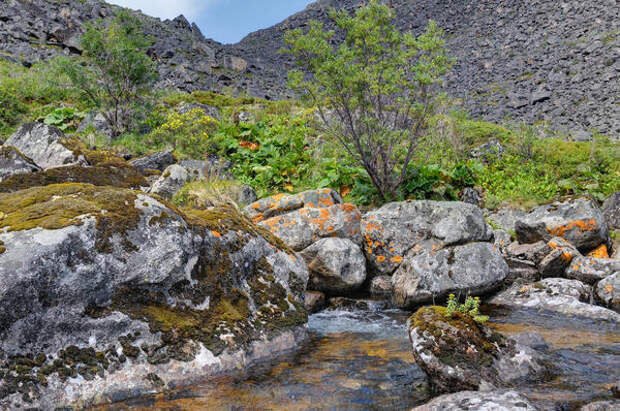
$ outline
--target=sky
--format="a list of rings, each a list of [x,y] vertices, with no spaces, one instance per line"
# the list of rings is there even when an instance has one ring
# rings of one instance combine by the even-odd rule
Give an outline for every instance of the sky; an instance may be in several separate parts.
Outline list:
[[[171,19],[182,13],[190,22],[196,22],[204,36],[222,43],[236,43],[248,34],[262,28],[266,28],[280,22],[289,16],[303,9],[314,0],[172,0],[107,0],[108,2],[136,10],[141,10],[145,14],[164,19]]]

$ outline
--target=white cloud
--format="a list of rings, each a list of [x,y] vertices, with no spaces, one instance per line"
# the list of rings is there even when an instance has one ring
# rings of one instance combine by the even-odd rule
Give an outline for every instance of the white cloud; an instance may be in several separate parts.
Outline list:
[[[142,10],[143,13],[156,17],[172,19],[182,13],[190,22],[197,20],[200,14],[204,12],[218,0],[176,0],[172,1],[168,0],[109,0],[107,2],[136,10]]]

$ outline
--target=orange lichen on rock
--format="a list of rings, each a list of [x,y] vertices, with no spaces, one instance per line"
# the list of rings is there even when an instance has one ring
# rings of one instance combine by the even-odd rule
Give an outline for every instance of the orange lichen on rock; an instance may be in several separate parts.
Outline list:
[[[386,261],[386,257],[384,256],[377,256],[376,258],[377,262],[382,263]]]
[[[561,257],[561,258],[565,263],[569,263],[572,261],[573,257],[573,256],[570,252],[564,251]]]
[[[403,261],[403,257],[399,256],[394,256],[389,260],[393,263],[398,263],[398,264],[402,262]]]
[[[588,256],[598,258],[603,258],[608,259],[609,257],[607,246],[603,244],[592,251],[588,254]]]
[[[565,225],[547,228],[548,233],[554,236],[563,237],[569,231],[574,229],[578,229],[582,232],[587,231],[593,231],[598,228],[597,223],[595,219],[591,219],[589,220],[581,220],[575,221]]]

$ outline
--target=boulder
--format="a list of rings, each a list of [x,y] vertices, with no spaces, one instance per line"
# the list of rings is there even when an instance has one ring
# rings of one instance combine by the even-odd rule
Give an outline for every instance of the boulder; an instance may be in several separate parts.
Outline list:
[[[176,161],[173,155],[172,150],[166,150],[147,155],[142,157],[131,160],[128,162],[134,167],[144,175],[148,170],[158,170],[163,172],[166,168],[175,163]]]
[[[606,219],[608,226],[609,230],[620,230],[620,191],[618,191],[605,200],[602,206],[602,211]]]
[[[617,411],[620,407],[620,400],[610,400],[606,401],[598,401],[587,404],[581,407],[579,411]]]
[[[567,278],[578,280],[592,285],[599,281],[616,273],[620,273],[620,260],[617,259],[586,257],[578,257],[572,261],[565,273]]]
[[[459,192],[459,198],[462,202],[478,206],[478,207],[482,207],[484,203],[484,199],[480,189],[469,187],[467,187]]]
[[[528,281],[535,281],[539,280],[541,276],[538,267],[543,258],[552,251],[551,247],[544,240],[539,242],[528,244],[520,244],[517,242],[513,242],[503,249],[503,253],[505,260],[510,268],[510,272],[508,277],[509,283],[521,279]]]
[[[109,143],[112,139],[114,133],[103,113],[99,112],[88,113],[87,115],[78,126],[77,131],[79,133],[85,132],[88,128],[92,128],[98,134],[103,136],[108,140],[105,142]]]
[[[433,390],[437,393],[441,393],[494,388],[505,388],[519,382],[539,380],[550,372],[539,353],[528,347],[519,345],[513,340],[504,336],[477,322],[469,315],[457,311],[449,315],[446,308],[433,306],[420,308],[409,320],[410,328],[409,333],[415,361],[429,376]]]
[[[559,277],[563,276],[565,270],[575,258],[582,256],[577,249],[561,237],[553,237],[547,244],[551,250],[538,264],[538,269],[542,276],[543,277]]]
[[[590,304],[591,298],[591,288],[580,281],[561,278],[548,278],[532,284],[514,284],[488,301],[492,304],[514,307],[520,307],[557,312],[571,316],[616,322],[620,322],[620,314],[608,309]]]
[[[33,161],[26,157],[14,147],[10,146],[0,146],[0,182],[13,175],[25,174],[39,171],[40,169]]]
[[[307,290],[305,294],[304,307],[308,313],[315,313],[325,308],[326,304],[326,299],[325,295],[321,292],[317,291],[313,291]]]
[[[400,265],[407,254],[417,253],[423,250],[436,251],[449,246],[482,241],[491,241],[493,235],[491,227],[486,223],[480,209],[473,205],[460,202],[408,201],[387,204],[378,209],[365,214],[360,225],[364,242],[364,249],[371,269],[375,274],[391,275]]]
[[[595,288],[596,296],[602,303],[608,307],[616,310],[620,310],[620,270],[598,282]]]
[[[339,238],[325,238],[318,241],[299,253],[307,263],[310,272],[309,289],[321,291],[329,295],[344,295],[360,288],[366,278],[365,258],[359,246],[347,239]]]
[[[500,209],[495,212],[488,215],[487,220],[492,227],[496,229],[500,229],[509,232],[514,232],[516,222],[526,216],[528,212],[518,209]]]
[[[500,252],[504,253],[507,247],[513,243],[513,240],[510,234],[503,230],[499,229],[497,230],[493,230],[493,244]]]
[[[116,188],[69,183],[28,189],[0,196],[0,386],[0,409],[87,407],[194,382],[198,379],[234,370],[296,347],[306,335],[307,314],[303,305],[308,273],[305,263],[278,239],[232,209],[188,210],[182,215],[155,198],[139,192]]]
[[[450,394],[445,394],[438,397],[426,404],[416,407],[411,411],[447,411],[451,410],[470,411],[478,411],[482,410],[489,411],[534,411],[538,410],[526,397],[516,391],[508,390],[493,390],[491,391],[466,391]]]
[[[58,128],[41,123],[25,123],[5,142],[5,146],[13,146],[25,156],[29,158],[38,166],[44,169],[70,165],[85,165],[86,161],[82,155],[74,153],[63,133]]]
[[[410,308],[423,303],[431,302],[435,298],[444,298],[450,293],[461,293],[471,295],[481,295],[499,288],[509,272],[509,268],[499,252],[489,243],[471,243],[466,245],[449,247],[435,251],[425,251],[421,253],[410,251],[392,277],[392,283],[393,289],[392,302],[395,306],[402,308]]]
[[[391,296],[393,292],[392,280],[391,276],[383,275],[379,276],[373,278],[370,285],[370,291],[371,295],[380,297],[387,296]]]
[[[577,248],[580,252],[586,253],[602,244],[606,244],[610,240],[606,220],[600,209],[589,200],[584,198],[578,198],[573,200],[561,203],[557,202],[551,204],[538,207],[533,210],[524,217],[516,221],[515,230],[517,238],[520,243],[532,243],[540,241],[548,241],[555,237],[562,237]]]
[[[296,251],[301,251],[322,238],[333,237],[349,239],[357,244],[361,244],[360,229],[361,214],[353,204],[343,204],[339,194],[329,189],[309,191],[290,196],[278,195],[257,201],[245,208],[245,212],[256,222],[278,236],[287,244]]]
[[[169,199],[173,197],[187,182],[191,180],[191,177],[186,168],[177,164],[173,164],[165,169],[161,176],[154,182],[149,191],[151,193],[156,194]]]

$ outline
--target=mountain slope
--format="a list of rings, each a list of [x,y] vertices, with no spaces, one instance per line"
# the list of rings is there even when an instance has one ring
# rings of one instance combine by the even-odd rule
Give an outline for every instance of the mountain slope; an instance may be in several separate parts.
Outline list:
[[[457,62],[447,79],[447,90],[474,116],[497,122],[509,121],[548,122],[555,128],[571,132],[577,139],[587,138],[592,129],[616,137],[620,136],[620,13],[618,0],[577,1],[529,0],[390,0],[399,28],[420,33],[429,19],[435,19],[446,32],[448,45]],[[356,9],[362,0],[320,0],[277,25],[251,34],[235,45],[223,45],[203,37],[197,27],[182,17],[165,21],[141,15],[148,33],[157,40],[149,53],[160,62],[161,86],[188,90],[207,89],[240,91],[267,98],[291,97],[285,85],[286,72],[293,66],[287,55],[279,54],[284,33],[288,29],[305,26],[310,18],[329,23],[328,13],[329,7]],[[82,22],[112,15],[115,7],[98,0],[4,0],[0,13],[0,57],[21,61],[25,64],[60,53],[74,54],[79,52],[78,39]]]

